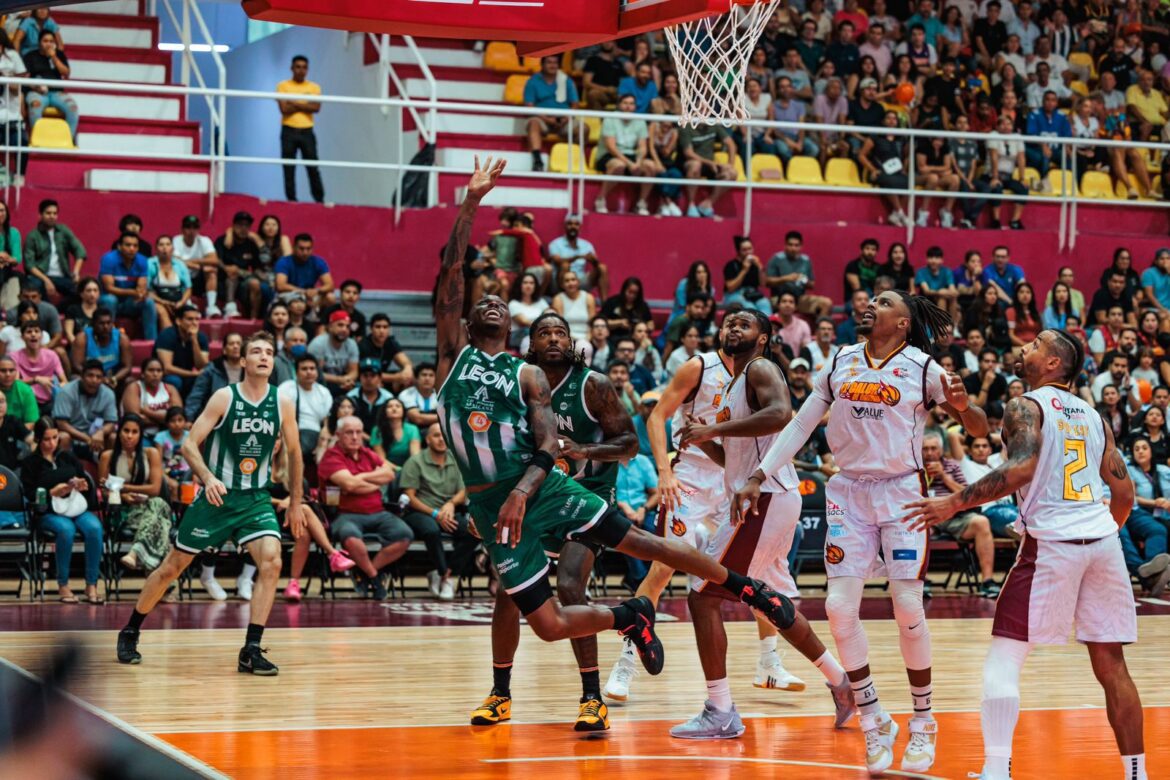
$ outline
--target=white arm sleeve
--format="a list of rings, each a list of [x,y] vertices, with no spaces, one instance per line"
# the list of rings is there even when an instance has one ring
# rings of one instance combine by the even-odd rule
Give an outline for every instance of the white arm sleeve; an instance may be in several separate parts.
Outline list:
[[[796,455],[809,439],[830,407],[830,403],[814,393],[810,393],[794,419],[783,429],[769,451],[765,455],[759,467],[763,474],[767,476],[775,474],[783,467],[791,463]]]

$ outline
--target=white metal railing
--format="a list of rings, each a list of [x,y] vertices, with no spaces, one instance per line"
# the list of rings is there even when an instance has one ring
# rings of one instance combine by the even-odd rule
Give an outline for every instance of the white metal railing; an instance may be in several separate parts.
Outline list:
[[[1038,202],[1033,197],[999,193],[921,191],[915,188],[915,144],[935,136],[951,139],[986,140],[987,134],[815,124],[751,120],[741,123],[742,127],[804,130],[863,135],[889,135],[908,138],[908,189],[831,187],[819,188],[787,181],[720,181],[717,186],[746,191],[743,221],[749,229],[753,214],[752,194],[758,191],[833,191],[872,195],[897,195],[909,198],[911,207],[921,198],[983,199],[991,203],[1019,201]],[[587,142],[585,117],[604,119],[614,112],[579,110],[562,111],[518,106],[417,99],[408,97],[323,95],[313,98],[324,104],[358,106],[376,110],[389,109],[421,117],[420,111],[436,117],[445,112],[526,118],[537,116],[565,115],[568,119],[568,137],[576,139],[584,163]],[[1062,160],[1068,159],[1074,186],[1040,201],[1060,204],[1061,216],[1057,232],[1059,248],[1075,246],[1079,203],[1110,203],[1082,197],[1077,191],[1076,148],[1084,146],[1138,148],[1170,152],[1170,144],[1121,142],[1103,139],[1047,138],[1043,142],[1059,147]],[[223,121],[228,100],[280,100],[281,93],[204,87],[149,85],[69,80],[63,86],[88,91],[203,97],[224,108],[217,114]],[[506,171],[506,178],[564,183],[573,212],[586,213],[584,190],[586,182],[644,183],[641,177],[613,176],[570,165],[570,172]],[[399,139],[399,162],[362,160],[297,160],[297,164],[327,169],[384,171],[398,176],[413,171],[431,174],[432,180],[440,174],[466,175],[466,168],[411,165]],[[179,159],[206,163],[220,171],[228,164],[280,166],[288,162],[278,157],[225,155],[222,135],[210,154],[193,154]],[[175,156],[122,149],[36,149],[36,154],[68,157],[79,155],[117,159],[173,161]],[[0,76],[0,84],[62,86],[62,82]],[[1126,208],[1168,210],[1170,202],[1139,200],[1125,202]],[[658,122],[674,121],[673,116],[628,114],[626,118]],[[1036,136],[996,135],[998,139],[1034,144],[1041,142]],[[686,179],[659,180],[660,184],[686,185]],[[915,225],[906,226],[908,243],[913,239]],[[18,146],[6,143],[0,151],[15,151]],[[393,204],[401,211],[400,193]],[[482,155],[491,155],[495,150],[483,149]],[[434,123],[430,134],[422,137],[434,138]]]

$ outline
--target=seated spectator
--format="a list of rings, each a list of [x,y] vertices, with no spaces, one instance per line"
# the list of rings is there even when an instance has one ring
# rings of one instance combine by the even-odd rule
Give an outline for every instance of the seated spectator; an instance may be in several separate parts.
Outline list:
[[[655,387],[657,383],[650,371],[643,366],[635,362],[636,344],[632,337],[617,339],[614,344],[614,359],[627,364],[630,376],[630,383],[634,390],[639,396]]]
[[[272,300],[274,293],[272,285],[262,282],[260,262],[261,250],[259,239],[250,230],[254,218],[247,212],[237,212],[229,231],[215,240],[214,247],[219,273],[223,278],[224,299],[223,315],[228,318],[240,316],[238,301],[244,303],[251,318],[259,318],[268,302]],[[204,269],[210,274],[211,265]]]
[[[1026,135],[1047,138],[1072,138],[1072,130],[1067,116],[1058,110],[1059,104],[1057,93],[1050,89],[1043,93],[1041,105],[1033,110],[1028,116]],[[1052,187],[1047,178],[1050,169],[1071,168],[1073,155],[1069,150],[1063,154],[1060,147],[1048,142],[1025,145],[1025,154],[1028,164],[1037,169],[1042,179],[1042,188],[1047,192],[1052,192]],[[1046,72],[1046,66],[1041,64],[1040,73]]]
[[[1116,387],[1123,399],[1128,399],[1130,410],[1135,412],[1139,409],[1141,404],[1135,384],[1131,382],[1129,358],[1122,351],[1111,351],[1106,353],[1101,364],[1101,373],[1091,382],[1090,389],[1094,402],[1102,403],[1102,392],[1105,387],[1110,385]]]
[[[645,299],[641,280],[636,277],[629,277],[622,282],[619,293],[608,298],[603,302],[599,313],[606,318],[610,339],[632,336],[634,325],[638,322],[653,323],[652,313]]]
[[[772,120],[780,122],[805,123],[810,104],[798,98],[792,81],[787,76],[780,76],[777,80],[777,98],[772,104]],[[809,131],[775,128],[773,132],[774,144],[777,154],[786,162],[796,155],[819,157],[820,148]]]
[[[369,594],[381,602],[387,595],[381,571],[405,554],[413,537],[410,527],[401,519],[385,510],[382,503],[382,488],[394,480],[393,468],[372,450],[362,444],[363,425],[356,417],[346,417],[338,421],[338,444],[326,451],[318,467],[318,474],[323,487],[327,492],[330,487],[339,489],[338,512],[332,527],[333,536],[356,564],[353,574],[358,593],[364,597]],[[376,536],[381,548],[371,560],[364,539],[366,535]]]
[[[350,391],[356,386],[358,377],[359,352],[357,343],[349,336],[349,316],[343,311],[336,311],[330,315],[327,333],[321,334],[308,343],[308,352],[320,362],[322,378],[326,386],[334,396],[341,395]]]
[[[1114,307],[1120,308],[1122,312],[1122,323],[1131,327],[1136,326],[1136,320],[1133,297],[1126,293],[1127,276],[1123,270],[1113,270],[1100,288],[1094,292],[1087,315],[1088,324],[1106,325],[1110,310]]]
[[[400,392],[414,382],[414,369],[411,360],[391,333],[391,320],[385,313],[379,312],[370,317],[370,333],[359,343],[359,360],[372,358],[378,360],[381,366],[383,384],[390,386],[393,392]]]
[[[874,296],[874,284],[879,274],[881,264],[876,260],[880,247],[879,242],[871,237],[866,237],[861,243],[859,256],[845,265],[844,274],[844,299],[849,300],[859,290],[867,292],[870,296]]]
[[[517,349],[528,334],[528,327],[545,311],[550,308],[550,303],[539,295],[539,281],[535,275],[526,272],[513,283],[509,303],[509,311],[512,321],[512,326],[509,336],[509,347]]]
[[[0,198],[0,307],[7,309],[15,305],[24,279],[18,268],[22,260],[22,250],[20,232],[11,225],[11,214],[6,203]],[[0,97],[0,133],[7,134],[9,144],[17,141],[9,136],[15,131],[6,128],[8,124],[3,117],[6,101]],[[14,75],[5,72],[6,54],[2,51],[3,31],[0,29],[0,75]],[[14,163],[5,158],[0,158],[0,162],[10,169]],[[16,119],[12,121],[20,126],[20,116],[18,108],[15,112]],[[27,154],[22,154],[22,160],[27,160]],[[24,132],[18,129],[14,132]]]
[[[815,276],[811,260],[803,251],[803,235],[798,231],[792,230],[785,235],[785,251],[777,253],[769,260],[765,274],[765,283],[770,289],[774,297],[785,291],[791,292],[797,296],[798,311],[816,316],[826,316],[831,312],[832,302],[830,298],[812,293],[815,286]]]
[[[616,55],[616,44],[613,40],[601,42],[597,51],[586,60],[583,69],[582,91],[586,108],[593,110],[604,110],[617,102],[618,86],[625,77],[623,68]]]
[[[850,107],[841,78],[831,77],[826,81],[824,92],[816,95],[812,104],[810,116],[812,122],[827,125],[847,125]],[[817,131],[817,142],[825,157],[847,157],[851,155],[852,148],[846,135],[838,131]]]
[[[1007,381],[999,371],[999,354],[993,348],[984,348],[979,356],[979,368],[977,372],[973,372],[964,379],[964,386],[973,403],[984,408],[991,403],[1005,403],[1007,394]]]
[[[685,178],[693,183],[699,180],[734,181],[738,178],[734,164],[728,162],[721,163],[715,160],[715,145],[717,140],[721,142],[728,160],[734,159],[737,153],[735,142],[728,131],[720,125],[696,128],[684,127],[680,132],[679,149],[682,157]],[[686,185],[689,206],[685,214],[689,217],[713,217],[715,204],[730,191],[727,187],[710,186],[706,198],[699,200],[700,184],[694,183]]]
[[[356,407],[354,400],[347,396],[334,397],[329,415],[322,428],[319,449],[327,450],[338,443],[338,421],[344,417],[355,417]],[[363,445],[369,444],[369,436],[363,431]]]
[[[894,56],[905,55],[909,57],[917,74],[921,77],[933,76],[938,60],[938,55],[935,46],[928,42],[928,37],[924,26],[920,24],[914,24],[910,29],[910,34],[908,40],[904,40],[895,47]]]
[[[89,360],[96,360],[102,364],[106,374],[106,383],[116,390],[129,377],[132,366],[131,340],[121,328],[114,325],[112,312],[104,307],[100,307],[96,310],[92,323],[76,336],[72,345],[72,358],[71,363],[75,371],[80,371],[80,367]]]
[[[4,394],[0,392],[0,465],[14,471],[20,469],[19,461],[30,451],[33,444],[32,433],[18,417],[8,414],[8,401]],[[24,519],[22,513],[0,512],[0,528],[8,527],[14,524],[24,526]]]
[[[79,121],[79,112],[74,98],[60,87],[30,86],[24,88],[28,123],[31,128],[40,120],[47,108],[56,108],[69,126],[72,138],[76,141]],[[40,32],[39,48],[22,56],[30,79],[62,81],[69,78],[71,71],[68,58],[63,49],[58,46],[56,33],[47,30]]]
[[[999,301],[1005,304],[1012,304],[1017,285],[1025,279],[1023,268],[1011,262],[1010,251],[1006,246],[1001,245],[994,248],[992,258],[994,263],[984,268],[981,280],[984,285],[995,288]]]
[[[653,72],[654,68],[651,60],[641,60],[634,67],[634,74],[623,78],[618,86],[618,96],[631,95],[635,100],[635,112],[641,114],[647,114],[651,112],[653,101],[658,98],[658,87]],[[620,104],[622,100],[619,96],[619,110],[623,110]]]
[[[606,372],[622,405],[631,416],[638,414],[640,410],[640,397],[629,382],[629,365],[619,360],[615,359],[610,362]]]
[[[671,354],[681,345],[688,329],[692,327],[696,328],[698,340],[697,348],[701,348],[704,340],[710,338],[711,332],[711,324],[707,318],[706,312],[711,301],[710,297],[703,293],[697,293],[692,296],[683,315],[673,320],[668,326],[664,334],[665,342],[664,356],[669,367]],[[668,373],[674,373],[668,369]]]
[[[1007,308],[1006,315],[1008,321],[1009,333],[1013,347],[1018,348],[1030,343],[1035,339],[1043,328],[1040,312],[1037,307],[1035,293],[1030,283],[1024,281],[1017,284],[1014,303]]]
[[[0,329],[0,354],[14,354],[25,347],[21,327],[26,322],[39,323],[35,305],[27,301],[21,301],[15,309],[16,315],[9,317],[10,323]],[[42,330],[41,344],[44,348],[49,348],[49,338],[47,333]]]
[[[205,313],[208,318],[220,318],[223,313],[218,305],[219,277],[222,265],[213,241],[200,233],[201,222],[196,215],[188,215],[183,218],[181,225],[181,233],[172,237],[172,256],[187,268],[193,294],[203,296],[207,302]],[[251,216],[246,212],[237,212],[232,225],[241,224],[246,232],[252,221]]]
[[[586,359],[594,370],[604,372],[611,358],[611,352],[608,325],[604,317],[597,315],[590,322],[589,339],[585,341],[578,339],[574,340],[575,348],[582,350]]]
[[[1128,404],[1123,401],[1119,389],[1110,383],[1101,390],[1101,402],[1096,404],[1095,408],[1105,422],[1110,427],[1114,434],[1115,440],[1125,442],[1129,434],[1129,417]]]
[[[638,199],[635,205],[635,213],[646,216],[650,214],[647,199],[655,185],[653,179],[665,170],[649,153],[649,130],[645,120],[621,118],[620,114],[606,117],[602,122],[601,135],[601,149],[596,162],[596,170],[610,176],[643,177],[645,182],[638,184]],[[606,199],[618,181],[604,180],[593,208],[596,213],[608,213]],[[618,112],[629,113],[635,111],[635,99],[633,95],[623,93],[618,99]]]
[[[967,449],[967,456],[959,463],[967,484],[972,484],[981,479],[1003,463],[1002,453],[994,453],[990,440],[985,437],[968,438]],[[1019,539],[1019,534],[1014,527],[1020,512],[1012,497],[1005,497],[993,502],[982,505],[979,509],[980,514],[988,518],[994,537]]]
[[[995,548],[989,519],[978,511],[961,512],[937,527],[938,531],[961,541],[973,542],[982,580],[981,595],[986,598],[995,598],[1001,589],[994,579],[994,566]],[[929,495],[933,497],[945,496],[963,490],[968,484],[959,463],[943,456],[943,440],[938,434],[929,431],[924,435],[922,449],[923,464],[927,480]]]
[[[737,304],[742,307],[756,309],[769,316],[772,312],[772,304],[759,289],[764,282],[764,268],[761,260],[754,250],[754,244],[749,237],[736,235],[733,239],[736,255],[724,265],[723,303],[725,307]]]
[[[818,56],[811,64],[805,60],[798,44],[797,48],[791,48],[786,51],[783,57],[782,67],[776,70],[774,74],[775,79],[785,78],[789,80],[793,89],[794,97],[801,101],[811,101],[814,96],[812,80],[810,73],[815,72],[822,58]],[[824,46],[818,41],[817,46],[822,53]]]
[[[998,140],[994,135],[1009,135],[1014,133],[1011,117],[1000,116],[997,121],[995,132],[985,144],[987,157],[985,181],[990,195],[1001,195],[1005,189],[1018,196],[1027,196],[1028,188],[1023,182],[1025,171],[1028,164],[1025,146],[1022,142],[1013,140]],[[1019,230],[1024,228],[1021,221],[1024,208],[1024,200],[1011,201],[1012,213],[1009,224],[1012,229]],[[992,200],[993,217],[990,224],[992,229],[1000,229],[1000,201]]]
[[[1112,264],[1101,273],[1100,282],[1102,287],[1106,286],[1109,277],[1115,272],[1123,273],[1126,277],[1124,290],[1123,294],[1132,300],[1135,312],[1142,304],[1149,305],[1143,301],[1141,276],[1134,267],[1132,254],[1127,247],[1119,246],[1114,250]]]
[[[886,189],[905,190],[909,188],[909,180],[905,172],[906,143],[903,137],[891,135],[872,135],[864,137],[858,156],[858,161],[877,186]],[[883,194],[881,198],[887,209],[889,223],[898,226],[908,226],[911,218],[907,214],[906,196]],[[897,112],[891,110],[884,113],[881,125],[887,128],[896,128],[900,122]],[[877,86],[869,79],[862,81],[863,101],[867,91]]]
[[[323,456],[325,440],[323,434],[332,406],[333,400],[331,393],[323,385],[318,383],[318,364],[316,358],[306,353],[296,359],[296,378],[282,383],[278,388],[278,393],[283,397],[292,399],[296,407],[301,450],[307,462],[316,462]]]
[[[277,349],[274,373],[277,386],[295,378],[296,374],[296,361],[299,357],[307,354],[307,338],[304,330],[297,327],[289,327],[284,330],[284,339],[281,347]]]
[[[148,294],[149,265],[147,259],[139,254],[139,237],[135,234],[127,232],[119,238],[119,248],[106,253],[101,259],[100,278],[103,291],[99,302],[116,316],[141,320],[143,338],[153,341],[158,340],[158,319],[154,301]]]
[[[839,345],[845,346],[857,343],[858,328],[862,317],[870,304],[870,295],[865,289],[859,289],[854,292],[850,298],[850,308],[847,316],[836,328],[836,340]]]
[[[1141,283],[1146,305],[1153,308],[1157,313],[1159,320],[1170,320],[1170,250],[1159,249],[1154,258],[1152,265],[1141,274]]]
[[[104,381],[104,372],[100,363],[96,361],[87,361],[82,367],[79,377],[63,385],[53,398],[52,415],[63,434],[67,434],[72,453],[80,459],[96,462],[99,455],[111,443],[115,424],[118,418],[116,399],[113,391]]]
[[[199,373],[209,363],[209,341],[207,336],[200,331],[200,313],[193,305],[188,305],[176,311],[177,319],[176,324],[163,330],[155,344],[154,353],[163,364],[164,380],[178,389],[181,396],[189,394]]]
[[[224,336],[222,354],[205,365],[196,378],[186,398],[185,409],[187,417],[193,419],[197,418],[200,412],[218,390],[241,381],[243,377],[243,335],[237,332],[232,332]]]
[[[420,363],[417,367],[416,383],[399,394],[399,399],[405,408],[408,421],[416,426],[421,430],[438,421],[436,383],[436,371],[433,363]]]
[[[523,98],[525,106],[538,108],[569,109],[577,105],[580,101],[574,81],[560,69],[561,55],[549,55],[541,58],[541,70],[531,76],[525,85]],[[566,115],[530,117],[527,122],[527,132],[529,148],[533,158],[532,171],[544,171],[544,166],[541,151],[544,136],[551,134],[563,139],[567,138],[568,121]]]
[[[374,358],[360,360],[359,369],[359,385],[345,395],[352,400],[355,408],[354,414],[362,421],[364,429],[373,432],[381,413],[382,407],[395,396],[383,387],[379,360]]]
[[[1001,5],[999,0],[992,0],[985,5],[985,16],[975,21],[972,35],[975,52],[981,66],[986,73],[993,70],[994,58],[1004,47],[1008,38],[1006,23],[1001,17]]]
[[[798,356],[803,349],[812,339],[811,330],[807,321],[797,315],[796,306],[796,297],[791,293],[782,293],[778,298],[777,313],[771,317],[775,327],[775,333],[781,336],[784,344],[792,350],[794,356]]]
[[[68,344],[86,327],[92,324],[92,319],[100,303],[100,284],[96,278],[90,277],[83,277],[78,285],[78,300],[65,307],[63,329],[63,343]],[[26,276],[26,283],[32,280]]]
[[[124,480],[119,492],[121,507],[119,514],[120,527],[133,533],[130,551],[120,558],[119,562],[129,570],[150,572],[157,568],[170,550],[171,508],[163,497],[163,483],[164,471],[160,452],[152,446],[144,446],[144,421],[135,414],[126,414],[119,422],[112,448],[102,453],[98,467],[98,484],[105,486],[110,475]]]
[[[59,222],[59,207],[57,201],[45,198],[38,206],[39,220],[36,226],[26,235],[23,247],[23,258],[26,274],[40,282],[44,295],[50,299],[71,299],[77,295],[81,269],[86,256],[85,248],[69,228]]]
[[[919,146],[916,155],[916,185],[920,188],[929,191],[953,193],[959,190],[961,178],[947,139],[935,136],[926,143]],[[955,199],[951,197],[944,197],[938,211],[940,227],[951,229],[954,225],[953,207]],[[924,197],[924,206],[918,210],[917,224],[921,227],[928,227],[930,215],[928,205],[931,199]]]
[[[278,260],[274,268],[275,274],[276,291],[289,303],[294,298],[289,294],[300,293],[309,309],[325,308],[334,302],[333,291],[333,281],[328,263],[321,257],[313,253],[313,239],[307,232],[296,235],[293,244],[293,253]]]
[[[382,407],[376,426],[371,430],[370,445],[378,454],[398,470],[405,464],[406,460],[421,450],[422,440],[419,428],[406,420],[406,411],[401,401],[396,398],[389,398]]]
[[[634,363],[646,369],[654,379],[655,386],[663,381],[663,365],[661,356],[653,342],[650,336],[650,324],[641,322],[635,325],[632,339],[635,345]]]
[[[831,364],[840,347],[833,344],[836,334],[832,318],[822,317],[816,321],[815,338],[804,346],[799,355],[809,362],[811,375],[814,380],[820,370]]]
[[[35,423],[41,417],[34,393],[29,385],[18,378],[19,372],[15,362],[10,355],[0,356],[0,391],[6,398],[8,410],[8,416],[20,421],[28,430],[32,430]]]
[[[351,338],[359,343],[366,338],[367,330],[367,323],[365,315],[358,307],[363,287],[361,283],[354,279],[347,279],[340,285],[338,302],[322,310],[322,318],[327,321],[332,314],[337,311],[344,311],[349,316],[349,333]]]
[[[1170,557],[1167,553],[1167,521],[1170,517],[1170,466],[1155,462],[1149,441],[1142,436],[1132,441],[1132,450],[1127,467],[1134,486],[1135,501],[1128,520],[1120,530],[1121,543],[1127,567],[1131,575],[1138,577],[1151,598],[1160,598],[1170,581]],[[1143,546],[1139,552],[1138,543]]]
[[[79,603],[69,587],[70,564],[76,535],[80,532],[84,540],[85,560],[85,602],[92,604],[105,603],[97,588],[103,551],[103,530],[101,522],[88,507],[97,501],[81,463],[75,455],[59,447],[59,430],[52,418],[46,416],[37,421],[34,431],[36,449],[21,462],[21,480],[25,495],[34,497],[38,489],[45,489],[49,495],[48,511],[41,518],[41,529],[54,537],[58,596],[61,603]],[[112,420],[109,425],[112,432]]]
[[[45,336],[45,346],[60,351],[63,346],[64,338],[59,311],[52,303],[43,300],[40,286],[28,278],[20,285],[19,304],[30,304],[35,308],[36,314],[35,320],[41,325],[42,331]],[[19,323],[21,319],[19,307],[7,310],[7,318],[9,322]]]
[[[58,49],[64,50],[65,46],[61,37],[59,24],[50,15],[50,8],[46,6],[33,9],[29,14],[19,21],[18,27],[12,34],[12,47],[18,49],[21,58],[38,49],[42,33],[49,32],[53,34]]]
[[[745,87],[745,96],[744,105],[748,119],[766,121],[771,119],[773,98],[770,92],[771,71],[767,70],[767,79],[762,75],[757,78],[751,75],[752,64],[749,64],[749,75]],[[736,135],[737,144],[742,159],[746,162],[750,154],[777,154],[772,127],[743,127]],[[763,50],[757,47],[753,60],[763,57]],[[670,216],[669,212],[662,215]]]
[[[878,82],[871,78],[863,78],[858,85],[858,96],[850,101],[845,124],[868,128],[874,128],[884,126],[886,109],[878,99]],[[858,153],[869,137],[878,137],[867,134],[850,133],[845,139],[853,151],[854,156]],[[896,111],[894,115],[895,122],[899,119]]]
[[[1076,318],[1080,316],[1079,312],[1072,307],[1070,286],[1058,280],[1053,286],[1048,297],[1050,302],[1046,307],[1042,315],[1042,324],[1045,329],[1065,329],[1070,317]]]
[[[184,262],[173,257],[174,244],[170,237],[160,235],[155,244],[155,255],[148,260],[147,292],[149,297],[154,303],[160,329],[170,328],[174,323],[176,311],[190,302],[192,291],[192,283],[189,270]]]
[[[398,485],[409,500],[403,519],[413,532],[415,538],[424,541],[434,569],[428,573],[428,584],[433,595],[444,601],[452,600],[458,579],[465,573],[479,541],[468,531],[467,496],[461,476],[453,457],[449,456],[448,449],[439,425],[435,422],[427,431],[426,448],[408,459],[402,469]],[[443,544],[443,535],[449,535],[455,544],[449,560]]]
[[[656,529],[658,498],[658,481],[654,461],[639,452],[631,461],[619,463],[616,487],[616,506],[634,525],[653,534]],[[643,560],[626,555],[627,573],[621,583],[631,592],[636,592],[649,570],[649,564]]]
[[[668,342],[667,358],[664,367],[664,382],[668,382],[685,362],[702,351],[702,345],[700,327],[688,321],[683,322],[684,318],[679,319],[683,323],[678,329],[678,342],[672,346],[672,343]]]
[[[926,265],[915,272],[914,283],[916,293],[928,298],[945,311],[950,313],[953,321],[959,321],[959,310],[956,303],[958,295],[951,270],[944,265],[943,249],[937,246],[931,246],[926,253]]]
[[[182,407],[182,400],[174,387],[163,381],[163,369],[161,361],[156,357],[150,356],[141,363],[139,379],[126,386],[121,398],[121,407],[123,415],[132,414],[142,419],[143,435],[148,442],[152,442],[160,429],[166,426],[168,413],[173,407]]]
[[[68,380],[59,356],[55,351],[42,346],[42,331],[39,322],[27,320],[21,324],[21,333],[25,346],[11,355],[23,380],[31,386],[42,414],[47,413],[51,407],[55,390]]]
[[[882,265],[879,270],[879,277],[886,277],[893,281],[893,289],[904,292],[910,295],[914,294],[914,284],[915,270],[909,260],[908,250],[905,244],[898,242],[890,244],[887,253],[887,262]]]
[[[558,281],[563,273],[570,270],[577,274],[583,290],[590,292],[596,291],[598,298],[604,300],[607,295],[609,281],[607,266],[599,261],[594,246],[587,240],[580,236],[581,220],[580,215],[570,214],[565,219],[563,235],[550,242],[548,246],[549,261],[555,266]],[[517,297],[514,293],[512,299]]]
[[[1170,108],[1162,92],[1155,88],[1155,74],[1150,70],[1143,68],[1139,70],[1137,82],[1125,90],[1125,101],[1130,120],[1137,131],[1137,140],[1144,141],[1160,138],[1164,127],[1170,114]]]
[[[252,234],[252,238],[257,242],[260,249],[256,271],[261,283],[267,285],[275,292],[275,264],[279,258],[292,254],[292,243],[287,235],[283,234],[281,221],[275,214],[261,216],[258,233]],[[233,243],[233,231],[228,231],[225,235],[224,248],[230,250]]]

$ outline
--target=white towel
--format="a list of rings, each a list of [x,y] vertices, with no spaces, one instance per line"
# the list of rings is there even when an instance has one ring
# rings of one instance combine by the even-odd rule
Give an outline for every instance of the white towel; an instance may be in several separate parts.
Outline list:
[[[562,71],[558,71],[556,78],[556,87],[555,100],[559,103],[568,103],[568,84],[569,78],[567,74]]]

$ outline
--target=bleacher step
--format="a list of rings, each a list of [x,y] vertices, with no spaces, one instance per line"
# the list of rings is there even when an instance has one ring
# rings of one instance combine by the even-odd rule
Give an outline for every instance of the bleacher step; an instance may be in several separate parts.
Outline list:
[[[85,187],[92,190],[173,193],[204,193],[208,191],[209,177],[207,173],[105,168],[94,168],[85,172]]]

